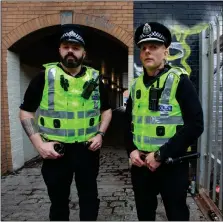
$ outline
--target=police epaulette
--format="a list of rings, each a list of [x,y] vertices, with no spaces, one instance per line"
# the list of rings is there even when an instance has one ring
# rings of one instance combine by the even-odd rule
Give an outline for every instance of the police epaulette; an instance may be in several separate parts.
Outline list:
[[[176,71],[175,74],[179,75],[184,74],[185,74],[189,76],[188,72],[184,69],[180,67],[173,67],[171,68],[173,72]]]
[[[60,62],[53,62],[51,63],[43,64],[43,67],[47,68],[47,67],[56,65]]]

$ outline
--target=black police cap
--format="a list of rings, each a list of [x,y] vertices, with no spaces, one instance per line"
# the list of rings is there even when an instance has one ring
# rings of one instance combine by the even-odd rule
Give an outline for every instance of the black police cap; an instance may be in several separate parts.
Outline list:
[[[155,22],[150,22],[139,26],[137,29],[136,29],[134,41],[135,39],[135,44],[139,47],[141,43],[146,42],[152,41],[161,42],[168,48],[171,43],[172,39],[171,34],[168,28],[165,26],[159,23]]]
[[[80,45],[85,46],[85,42],[83,38],[83,35],[79,27],[73,24],[66,24],[61,26],[62,30],[62,34],[60,39],[60,43],[65,42],[72,42],[80,44]]]

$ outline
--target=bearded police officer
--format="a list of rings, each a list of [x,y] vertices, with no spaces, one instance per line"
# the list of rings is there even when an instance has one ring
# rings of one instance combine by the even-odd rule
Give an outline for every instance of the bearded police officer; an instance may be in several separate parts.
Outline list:
[[[99,204],[97,185],[96,179],[99,171],[99,151],[102,145],[102,140],[111,120],[112,115],[108,98],[108,93],[101,80],[98,71],[82,64],[86,54],[85,47],[85,42],[79,28],[74,25],[63,25],[63,33],[60,40],[59,52],[61,61],[57,63],[44,64],[45,69],[31,81],[24,97],[24,100],[20,107],[20,117],[22,125],[34,146],[43,158],[42,174],[48,190],[49,197],[51,202],[50,213],[50,220],[65,221],[69,221],[69,202],[70,188],[73,178],[73,173],[75,173],[75,180],[78,193],[80,210],[80,220],[88,221],[97,219]],[[38,124],[35,120],[35,112],[39,106],[39,111]]]
[[[189,163],[185,162],[173,165],[166,165],[165,160],[169,157],[174,158],[185,155],[189,146],[200,136],[203,131],[203,114],[200,102],[195,89],[189,79],[187,72],[183,68],[169,66],[166,62],[168,54],[168,48],[171,43],[171,34],[168,28],[161,24],[154,22],[149,22],[138,27],[135,33],[135,42],[140,50],[140,57],[143,67],[143,73],[133,81],[130,91],[130,95],[127,103],[126,112],[127,121],[126,128],[126,146],[132,164],[131,173],[133,187],[137,211],[138,219],[145,221],[154,221],[156,216],[157,200],[157,196],[160,192],[164,204],[168,220],[172,220],[185,221],[189,220],[189,211],[186,202],[188,183],[188,179]]]

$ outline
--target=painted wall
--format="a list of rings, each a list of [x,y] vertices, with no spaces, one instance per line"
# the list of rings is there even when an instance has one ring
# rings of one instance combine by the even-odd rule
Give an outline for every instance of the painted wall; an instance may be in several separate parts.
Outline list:
[[[147,22],[155,21],[160,22],[167,26],[171,31],[173,39],[172,43],[170,47],[170,55],[168,59],[170,64],[179,66],[187,70],[190,75],[190,77],[194,84],[198,91],[199,73],[199,34],[202,30],[207,28],[209,22],[214,20],[215,15],[220,14],[223,7],[222,2],[218,1],[202,2],[178,2],[174,1],[162,2],[156,2],[152,1],[148,2],[138,1],[134,3],[134,31],[141,24]],[[141,72],[141,64],[139,60],[139,51],[136,46],[134,52],[134,78]]]

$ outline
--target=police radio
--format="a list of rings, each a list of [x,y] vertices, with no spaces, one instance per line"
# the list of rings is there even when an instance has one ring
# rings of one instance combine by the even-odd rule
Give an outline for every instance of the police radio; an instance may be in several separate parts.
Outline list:
[[[159,109],[159,101],[163,88],[159,88],[159,77],[157,81],[157,86],[156,88],[152,85],[150,89],[149,96],[149,110],[154,111],[158,111]]]
[[[98,85],[98,83],[97,83],[100,76],[99,75],[95,78],[97,79],[93,79],[93,78],[85,83],[84,86],[83,92],[82,92],[81,96],[86,99],[89,99],[90,96],[95,89]]]
[[[61,144],[54,144],[54,150],[58,153],[62,155],[65,153],[65,149],[64,145],[60,143]]]

